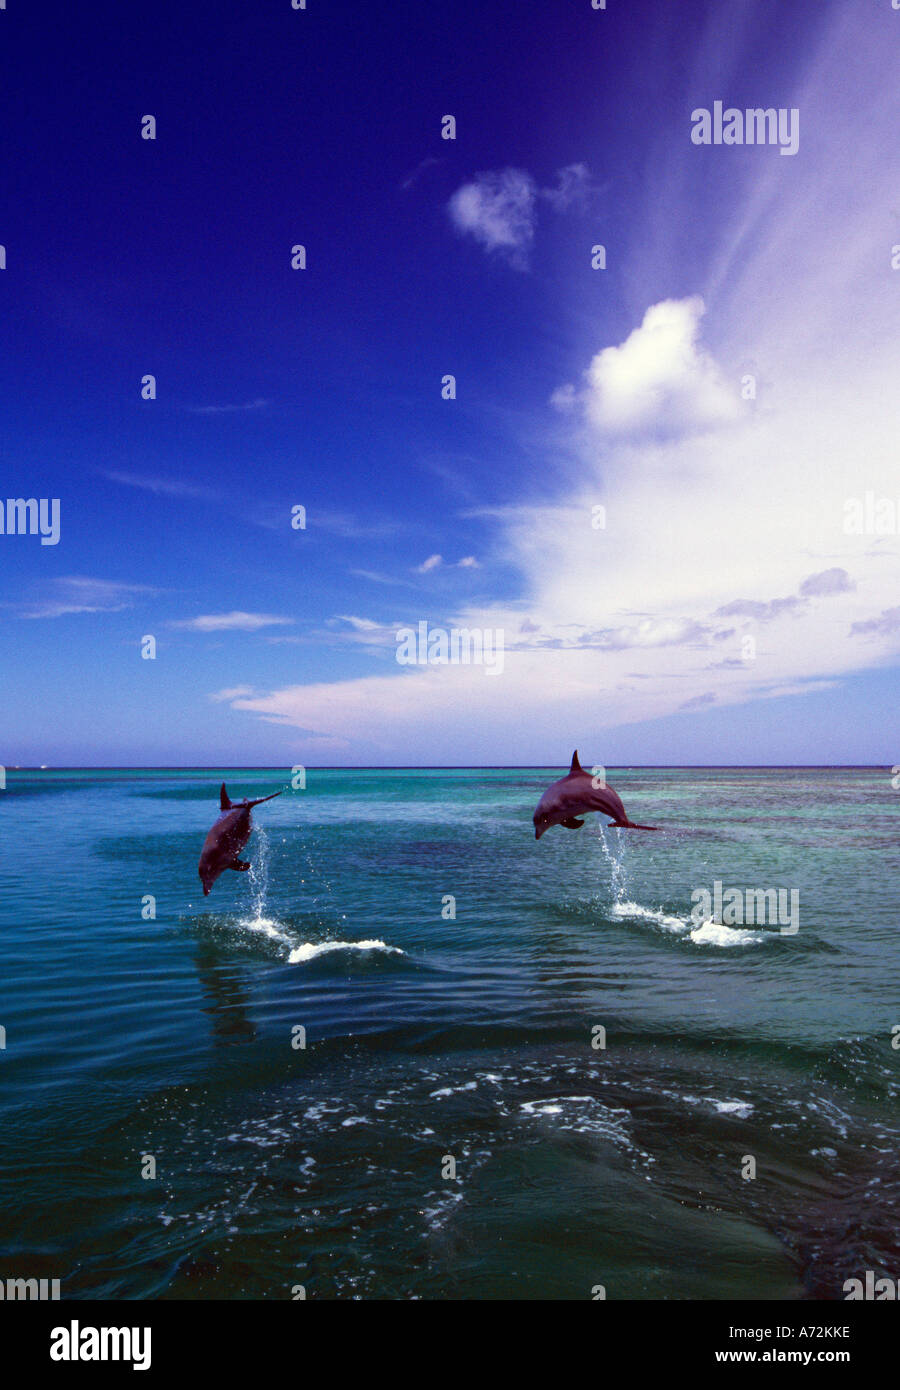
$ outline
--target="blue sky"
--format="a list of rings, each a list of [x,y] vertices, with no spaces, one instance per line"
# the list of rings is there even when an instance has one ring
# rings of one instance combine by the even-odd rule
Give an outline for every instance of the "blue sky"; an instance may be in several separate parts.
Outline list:
[[[759,0],[537,4],[528,0],[379,6],[313,0],[299,13],[282,4],[52,7],[11,5],[0,17],[13,74],[1,93],[7,202],[2,228],[4,497],[60,498],[60,543],[0,535],[5,764],[563,764],[576,744],[595,762],[615,763],[893,762],[899,626],[896,524],[847,532],[847,504],[868,494],[900,507],[897,294],[890,250],[900,239],[900,94],[896,80],[900,17],[888,0],[792,6]],[[503,632],[504,667],[397,665],[398,628],[419,623]],[[799,112],[799,147],[692,144],[692,112],[715,103]],[[144,374],[156,376],[157,399],[140,399]],[[156,116],[157,139],[141,139],[143,115]],[[290,266],[294,244],[306,246],[306,270]],[[456,117],[456,140],[440,138],[445,114]],[[456,400],[440,395],[445,374],[456,376]],[[593,246],[606,247],[606,269],[591,268]],[[307,510],[306,530],[290,527],[295,505]],[[156,659],[141,659],[144,635],[156,638]]]

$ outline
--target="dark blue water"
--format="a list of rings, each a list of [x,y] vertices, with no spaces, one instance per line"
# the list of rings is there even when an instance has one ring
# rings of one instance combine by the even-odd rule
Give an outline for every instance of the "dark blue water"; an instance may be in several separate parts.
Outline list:
[[[287,1298],[301,1284],[309,1297],[589,1298],[599,1284],[610,1298],[841,1298],[844,1278],[900,1274],[896,1169],[900,935],[897,799],[887,769],[611,770],[631,817],[664,827],[658,834],[607,830],[596,816],[579,833],[557,828],[535,843],[530,813],[555,770],[311,770],[307,785],[257,810],[248,874],[224,874],[204,900],[196,864],[224,776],[232,795],[262,795],[285,783],[285,772],[224,770],[10,773],[0,801],[6,831],[0,923],[0,1078],[0,1277],[53,1276],[74,1297]],[[692,891],[723,886],[797,890],[800,928],[692,920]]]

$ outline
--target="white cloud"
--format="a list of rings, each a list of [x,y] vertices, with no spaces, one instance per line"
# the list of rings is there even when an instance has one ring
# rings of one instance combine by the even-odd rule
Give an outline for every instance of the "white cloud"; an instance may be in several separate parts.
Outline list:
[[[244,698],[252,695],[254,690],[253,686],[245,685],[225,688],[217,692],[210,694],[210,700],[217,702],[230,702],[240,698]]]
[[[376,571],[352,568],[349,572],[353,576],[364,579],[370,582],[391,586],[404,585],[409,585],[410,581],[404,580]]]
[[[133,598],[137,595],[157,592],[150,586],[98,579],[82,576],[65,576],[55,581],[56,596],[32,605],[21,612],[20,617],[31,619],[56,618],[66,616],[121,611],[132,606]]]
[[[185,630],[204,632],[213,632],[233,630],[248,631],[255,631],[268,626],[292,624],[294,620],[283,616],[234,610],[228,613],[201,615],[191,619],[172,621],[168,626]]]
[[[591,190],[588,168],[582,163],[576,163],[557,170],[555,186],[539,189],[539,196],[545,199],[557,212],[564,212],[574,205],[584,205]]]
[[[527,171],[510,167],[497,171],[481,172],[454,193],[448,202],[448,214],[458,232],[471,236],[489,252],[499,254],[517,269],[526,269],[530,250],[534,239],[538,202],[543,199],[555,212],[562,213],[577,205],[583,207],[592,191],[587,167],[580,162],[558,169],[553,185],[541,188]]]
[[[403,180],[400,185],[401,190],[407,191],[414,186],[420,177],[428,168],[438,164],[441,162],[436,156],[428,156],[423,159]]]
[[[175,497],[216,499],[218,495],[209,489],[177,479],[155,477],[114,470],[103,472],[103,476],[115,483],[151,492],[156,495]]]
[[[371,620],[349,615],[338,615],[338,620],[345,622],[351,626],[355,631],[364,633],[380,631],[381,625]]]
[[[799,594],[804,597],[825,597],[850,592],[854,586],[846,570],[839,567],[833,567],[823,571],[809,576],[800,584]]]
[[[423,574],[428,573],[440,567],[443,563],[443,557],[439,554],[432,554],[416,568],[416,572]]]
[[[703,286],[705,302],[664,298],[684,277],[683,237],[697,238],[684,209],[694,204],[654,185],[647,226],[633,229],[644,260],[631,283],[662,285],[636,308],[633,332],[613,345],[598,326],[583,349],[587,381],[558,398],[570,404],[570,443],[581,454],[576,483],[543,470],[540,499],[493,510],[492,558],[520,578],[514,599],[462,609],[454,623],[503,629],[508,642],[503,674],[490,679],[476,666],[406,668],[377,676],[273,689],[235,701],[237,708],[317,736],[346,739],[351,761],[518,761],[589,735],[602,758],[603,730],[674,714],[827,690],[847,676],[896,661],[900,646],[895,569],[874,537],[844,534],[845,501],[870,489],[878,496],[896,497],[896,441],[900,434],[900,351],[889,249],[900,237],[885,209],[897,209],[900,149],[889,134],[900,126],[900,86],[892,79],[892,50],[881,35],[891,15],[860,26],[858,6],[831,18],[799,100],[785,92],[784,104],[800,105],[815,139],[797,161],[740,161],[732,150],[694,152],[661,144],[675,171],[697,154],[707,169],[728,169],[730,199],[710,237],[716,258]],[[759,363],[759,399],[740,400],[741,363]],[[591,510],[606,507],[606,527],[594,530]],[[854,51],[854,80],[847,78],[846,53]],[[748,660],[741,639],[754,635]]]
[[[536,193],[534,181],[527,172],[512,167],[495,172],[479,173],[472,182],[462,185],[452,196],[447,207],[450,217],[458,232],[470,235],[490,252],[501,252],[516,265],[523,266],[534,235],[534,213]]]
[[[855,621],[851,630],[852,635],[871,634],[871,635],[892,637],[900,634],[900,607],[894,607],[884,611],[873,619]]]
[[[239,404],[210,405],[193,407],[188,408],[194,413],[208,415],[213,415],[260,410],[265,408],[270,404],[266,399],[258,398],[248,402]]]
[[[553,402],[565,409],[580,401],[590,425],[603,433],[639,439],[646,437],[664,440],[696,434],[739,420],[742,405],[736,382],[729,383],[712,357],[698,346],[700,322],[706,306],[698,296],[683,300],[667,300],[649,307],[641,324],[621,345],[605,348],[595,355],[585,375],[586,386],[579,394],[570,385],[554,393]]]

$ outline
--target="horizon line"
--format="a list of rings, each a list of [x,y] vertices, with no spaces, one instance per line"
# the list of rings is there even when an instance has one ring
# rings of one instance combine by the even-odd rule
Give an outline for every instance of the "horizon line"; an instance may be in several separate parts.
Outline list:
[[[285,765],[219,763],[206,765],[192,764],[133,764],[37,765],[6,765],[5,772],[87,772],[114,771],[201,772],[240,771],[284,772]],[[741,770],[825,770],[894,768],[889,762],[865,763],[800,763],[796,764],[774,763],[755,764],[739,763],[716,763],[712,764],[678,763],[639,764],[623,762],[608,764],[604,766],[622,769],[653,770],[695,769],[700,770],[734,769]],[[297,764],[307,770],[337,771],[474,770],[552,770],[564,763],[547,764],[534,763],[512,764]]]

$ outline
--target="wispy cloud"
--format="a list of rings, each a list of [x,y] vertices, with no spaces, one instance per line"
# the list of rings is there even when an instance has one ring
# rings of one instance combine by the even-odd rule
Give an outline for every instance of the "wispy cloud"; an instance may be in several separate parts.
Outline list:
[[[812,575],[803,580],[799,587],[799,595],[804,598],[819,597],[828,597],[851,592],[855,587],[846,570],[839,567],[833,567]]]
[[[347,622],[355,631],[367,633],[379,631],[384,626],[374,621],[351,615],[337,615],[336,621]]]
[[[600,191],[592,186],[587,166],[582,163],[574,163],[557,171],[555,184],[538,190],[538,196],[548,202],[556,212],[564,212],[574,206],[585,207],[590,194]]]
[[[310,537],[321,531],[350,540],[371,539],[375,540],[391,538],[404,528],[396,519],[374,516],[362,519],[349,512],[318,507],[312,504],[307,506],[306,525],[303,535]],[[254,508],[249,518],[253,523],[265,529],[280,532],[290,529],[292,500],[278,505],[268,504]]]
[[[350,569],[349,573],[355,577],[361,578],[374,583],[390,586],[410,586],[410,581],[381,573],[364,569]]]
[[[889,637],[900,634],[900,607],[895,607],[884,610],[877,618],[857,621],[852,624],[851,635],[862,635],[866,634]]]
[[[475,556],[466,556],[455,562],[445,562],[442,555],[436,553],[429,556],[419,565],[414,568],[416,573],[425,574],[444,568],[476,569],[481,567]]]
[[[232,687],[225,688],[217,692],[211,693],[209,697],[212,701],[219,702],[229,702],[241,698],[252,696],[254,692],[254,687],[247,685],[240,685]]]
[[[507,168],[500,171],[480,173],[470,182],[460,187],[452,196],[448,205],[448,213],[457,231],[474,238],[490,253],[501,253],[513,264],[521,268],[527,266],[527,254],[534,237],[535,184],[529,173],[519,169]]]
[[[137,595],[158,592],[149,586],[130,584],[81,576],[66,576],[55,581],[55,596],[28,606],[19,613],[21,617],[29,619],[56,618],[72,615],[115,612],[131,607],[133,598]]]
[[[423,159],[404,179],[399,186],[403,191],[407,191],[413,187],[423,173],[429,168],[442,162],[435,156],[428,156]]]
[[[553,185],[542,189],[528,171],[513,167],[482,172],[456,190],[448,202],[447,209],[451,222],[460,234],[470,236],[484,247],[487,252],[500,255],[516,268],[527,269],[529,252],[534,240],[538,201],[543,200],[557,212],[563,212],[576,205],[584,206],[592,189],[586,165],[576,163],[559,170]]]
[[[261,397],[248,402],[218,405],[191,406],[187,408],[193,413],[205,415],[217,415],[238,412],[244,412],[261,410],[267,408],[271,402]]]
[[[770,622],[786,614],[803,612],[809,599],[826,598],[851,593],[856,587],[845,569],[834,567],[809,576],[801,582],[796,594],[765,601],[739,599],[717,608],[714,617],[746,617],[761,623]]]
[[[226,613],[202,615],[189,619],[171,621],[168,626],[183,630],[202,632],[216,632],[236,630],[251,632],[267,627],[292,624],[294,619],[278,615],[234,610]]]
[[[113,470],[102,470],[102,475],[111,481],[122,485],[147,491],[157,495],[176,498],[215,499],[217,494],[205,487],[173,478],[163,478]]]

